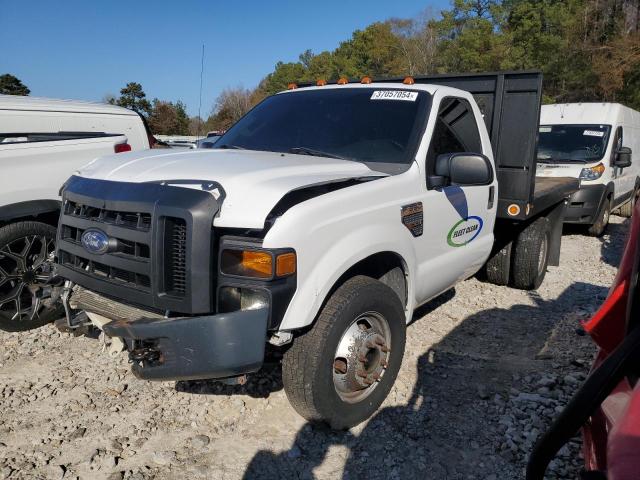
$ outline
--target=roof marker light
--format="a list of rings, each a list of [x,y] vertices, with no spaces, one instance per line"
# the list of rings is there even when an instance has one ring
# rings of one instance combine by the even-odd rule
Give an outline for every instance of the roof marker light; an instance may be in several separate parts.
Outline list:
[[[316,86],[325,86],[327,83],[327,81],[323,79],[318,79],[316,83]]]
[[[343,85],[348,84],[349,81],[348,80],[346,77],[341,77],[337,82],[338,85]]]
[[[361,83],[364,84],[370,84],[372,83],[372,79],[368,76],[364,76],[363,78],[362,76]]]
[[[410,76],[404,77],[403,84],[408,85],[413,85],[415,82],[414,78]]]
[[[287,87],[288,91],[289,90],[297,89],[298,87],[296,83],[289,83]]]

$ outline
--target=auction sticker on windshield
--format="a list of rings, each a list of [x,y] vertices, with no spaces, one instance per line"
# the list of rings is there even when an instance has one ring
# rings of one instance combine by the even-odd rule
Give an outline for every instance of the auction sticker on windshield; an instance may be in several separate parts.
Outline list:
[[[408,101],[415,102],[418,96],[418,92],[405,91],[401,90],[380,90],[372,92],[371,100],[393,100]]]
[[[481,232],[483,224],[482,218],[477,216],[470,216],[467,218],[461,220],[454,225],[449,232],[447,238],[447,243],[452,247],[461,247],[473,241]]]

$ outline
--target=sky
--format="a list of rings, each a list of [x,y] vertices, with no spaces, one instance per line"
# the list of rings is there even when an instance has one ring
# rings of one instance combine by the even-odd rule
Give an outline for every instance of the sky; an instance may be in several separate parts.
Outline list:
[[[109,94],[117,96],[124,85],[132,81],[141,83],[148,98],[185,102],[190,116],[198,113],[202,45],[205,45],[201,114],[206,119],[216,98],[223,88],[241,86],[252,89],[280,61],[296,61],[299,54],[309,48],[315,53],[334,49],[356,29],[393,17],[408,18],[429,11],[436,15],[449,6],[449,0],[330,0],[286,2],[250,0],[239,1],[99,0],[0,0],[0,74],[10,73],[21,79],[30,89],[33,96],[99,101]]]

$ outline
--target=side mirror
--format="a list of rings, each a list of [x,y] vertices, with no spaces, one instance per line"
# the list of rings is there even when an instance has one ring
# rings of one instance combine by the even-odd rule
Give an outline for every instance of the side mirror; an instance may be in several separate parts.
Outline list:
[[[614,163],[614,166],[621,168],[626,168],[631,166],[632,162],[631,156],[632,152],[631,148],[627,147],[620,147],[616,152]]]
[[[472,153],[451,153],[449,154],[441,154],[436,158],[435,167],[435,175],[429,177],[429,186],[434,187],[440,187],[448,185],[470,186],[489,185],[493,180],[493,172],[489,159],[483,155]]]

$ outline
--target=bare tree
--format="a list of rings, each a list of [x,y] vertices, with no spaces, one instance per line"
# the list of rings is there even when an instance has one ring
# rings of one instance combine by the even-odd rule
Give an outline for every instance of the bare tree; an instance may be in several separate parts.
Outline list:
[[[416,75],[433,73],[436,69],[436,55],[438,43],[438,38],[434,27],[431,22],[434,17],[433,13],[431,9],[426,9],[417,18],[411,19],[393,19],[389,20],[394,34],[399,38],[401,52],[409,75]]]

